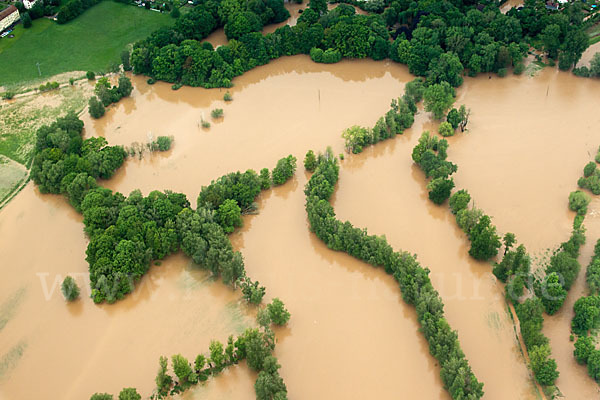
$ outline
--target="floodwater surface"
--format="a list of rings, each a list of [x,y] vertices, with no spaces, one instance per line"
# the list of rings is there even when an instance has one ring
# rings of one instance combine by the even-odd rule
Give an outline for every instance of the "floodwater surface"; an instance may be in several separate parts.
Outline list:
[[[512,320],[505,304],[503,287],[491,273],[489,264],[474,261],[468,254],[468,244],[446,205],[436,206],[428,198],[424,173],[412,162],[411,153],[423,130],[437,130],[437,126],[429,122],[429,114],[420,110],[415,119],[415,124],[401,136],[369,148],[358,156],[350,156],[341,163],[340,177],[333,204],[339,219],[351,221],[355,227],[368,228],[370,234],[385,235],[390,244],[397,250],[404,250],[417,254],[420,263],[431,270],[432,282],[444,301],[446,316],[452,328],[457,330],[462,348],[477,378],[485,383],[486,399],[536,399],[536,392],[519,347]]]
[[[390,62],[346,61],[333,65],[314,64],[307,56],[284,57],[234,79],[233,102],[223,102],[224,89],[182,88],[174,92],[167,83],[148,85],[143,77],[133,77],[134,91],[97,121],[83,115],[86,136],[105,136],[110,144],[146,143],[160,135],[171,135],[175,138],[171,151],[128,160],[112,179],[101,184],[126,194],[139,187],[143,193],[167,189],[185,193],[194,205],[201,186],[231,171],[274,167],[278,159],[293,153],[299,166],[295,179],[258,196],[259,214],[244,217],[245,226],[231,236],[233,244],[245,257],[248,274],[268,288],[266,301],[279,296],[293,315],[287,327],[277,329],[277,354],[292,399],[342,398],[346,399],[389,398],[449,399],[439,379],[439,369],[418,329],[414,310],[403,303],[397,283],[382,271],[343,254],[330,251],[308,230],[303,190],[308,177],[301,165],[307,149],[322,150],[330,144],[336,155],[344,150],[340,132],[352,125],[372,126],[389,108],[390,100],[401,95],[404,83],[413,78],[404,67]],[[0,214],[0,383],[0,398],[88,398],[95,391],[117,393],[122,387],[136,386],[145,397],[152,393],[159,356],[181,353],[190,359],[207,350],[210,339],[225,340],[250,325],[253,311],[240,304],[239,294],[214,281],[179,253],[152,267],[131,296],[116,304],[97,306],[88,298],[86,244],[81,217],[59,196],[41,195],[30,183]],[[458,188],[468,188],[478,205],[492,216],[500,232],[512,231],[535,254],[568,238],[573,215],[567,208],[567,197],[600,143],[596,97],[600,83],[545,68],[537,77],[467,79],[456,101],[473,109],[468,132],[450,139],[449,159],[460,166],[455,178]],[[422,130],[437,128],[421,110],[411,131],[344,160],[333,204],[340,217],[375,234],[385,234],[393,247],[418,254],[418,259],[432,271],[432,278],[446,305],[446,313],[478,378],[485,382],[486,399],[529,399],[535,396],[499,286],[486,263],[475,263],[467,256],[468,245],[446,207],[435,207],[428,199],[423,175],[412,163],[409,155]],[[572,359],[572,343],[568,341],[571,304],[582,293],[571,293],[563,311],[545,323],[562,374],[557,383],[567,399],[595,399],[597,386]],[[255,375],[241,364],[185,395],[186,399],[252,399]],[[58,286],[66,274],[75,274],[82,288],[82,300],[66,305]],[[590,228],[582,262],[586,264],[600,228],[594,213],[585,220]],[[209,113],[216,108],[223,108],[225,117],[214,121]],[[211,121],[210,129],[201,128],[201,120]],[[583,291],[581,279],[572,292]],[[600,211],[595,202],[589,209]]]
[[[30,183],[0,214],[0,252],[2,280],[0,286],[0,399],[86,399],[95,392],[118,393],[124,387],[137,387],[144,396],[151,395],[159,356],[180,353],[191,359],[207,350],[211,339],[225,341],[230,334],[240,333],[252,322],[240,302],[239,294],[212,279],[181,254],[164,259],[161,266],[153,266],[150,271],[138,284],[135,292],[124,300],[112,305],[94,305],[90,297],[85,249],[87,245],[81,217],[61,196],[41,195]],[[81,289],[81,299],[71,304],[66,303],[60,291],[60,284],[67,273],[76,279]]]
[[[89,299],[82,218],[60,196],[40,195],[31,183],[0,214],[0,256],[4,278],[0,285],[0,396],[11,399],[40,397],[74,399],[88,398],[94,392],[118,393],[122,387],[136,386],[145,397],[152,393],[159,356],[181,353],[191,360],[200,352],[205,352],[211,339],[225,340],[229,334],[237,334],[251,323],[249,315],[239,303],[239,294],[213,281],[182,255],[174,255],[151,269],[133,294],[117,304],[96,306]],[[404,68],[385,62],[357,61],[324,68],[305,57],[283,58],[235,80],[232,104],[221,101],[225,91],[185,88],[173,92],[168,84],[147,85],[142,77],[134,77],[134,94],[110,109],[105,117],[94,122],[85,114],[86,135],[105,135],[111,144],[145,143],[149,136],[173,135],[175,139],[172,151],[129,161],[106,186],[127,193],[139,187],[146,194],[153,189],[170,189],[186,193],[193,204],[201,186],[230,171],[275,166],[277,159],[293,152],[300,160],[308,148],[322,148],[336,141],[342,129],[355,123],[372,124],[411,77]],[[411,371],[413,383],[421,376],[433,398],[445,398],[436,369],[416,328],[414,317],[405,323],[405,309],[391,280],[378,284],[387,289],[392,298],[385,302],[388,322],[375,320],[378,325],[392,324],[394,328],[385,330],[386,340],[378,343],[375,366],[366,362],[355,368],[353,382],[375,370],[386,376],[398,370]],[[210,398],[252,398],[253,375],[245,368],[237,368],[196,391],[210,393]],[[348,356],[367,348],[363,330],[374,318],[364,309],[361,319],[348,318],[331,329],[318,329],[316,335],[325,343],[343,332],[355,332],[364,340],[355,348],[350,335],[346,340]],[[76,276],[82,289],[82,299],[73,304],[65,304],[58,286],[67,273]],[[293,307],[299,321],[314,323],[315,316],[322,320],[323,313],[312,315],[310,307],[302,311],[301,300],[266,286]],[[284,375],[293,391],[305,385],[302,374],[294,375],[294,367],[308,372],[310,363],[294,366],[290,357]],[[197,123],[215,107],[225,108],[225,117],[204,131]],[[384,363],[390,342],[401,337],[412,357],[406,357],[397,349],[392,364]],[[357,293],[368,291],[359,284],[368,284],[361,274],[348,277],[345,269],[338,267],[334,281],[354,280]],[[295,192],[299,205],[286,209],[305,222],[301,186]],[[323,366],[337,364],[335,352],[324,354]],[[341,385],[347,380],[344,369],[329,376]],[[331,386],[331,381],[316,380],[310,391]],[[308,230],[304,224],[294,234],[308,236]],[[303,354],[306,350],[300,346],[286,357]],[[251,259],[246,261],[250,275],[254,272]],[[313,274],[315,291],[321,286]],[[35,375],[36,385],[28,384]]]
[[[554,249],[569,238],[575,213],[568,210],[568,194],[577,188],[577,179],[582,176],[583,167],[594,158],[600,143],[600,114],[598,114],[600,82],[593,79],[579,78],[552,68],[545,68],[535,77],[519,77],[467,79],[459,91],[458,104],[465,104],[472,110],[467,133],[451,137],[448,159],[459,165],[455,180],[457,188],[467,189],[475,201],[475,205],[491,216],[500,233],[513,232],[535,257],[542,260],[546,249]],[[546,316],[544,331],[548,336],[561,374],[556,383],[566,399],[581,400],[600,397],[597,384],[588,376],[584,367],[576,365],[573,356],[573,343],[569,341],[572,305],[584,292],[584,272],[600,230],[598,219],[598,201],[593,202],[584,223],[588,228],[586,245],[580,260],[583,267],[577,282],[572,288],[562,309],[553,317]]]

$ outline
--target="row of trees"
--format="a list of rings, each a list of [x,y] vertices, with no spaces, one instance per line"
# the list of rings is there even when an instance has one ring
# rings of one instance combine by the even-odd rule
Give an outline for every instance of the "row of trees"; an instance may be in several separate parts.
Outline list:
[[[325,154],[319,155],[317,168],[305,188],[307,212],[311,230],[332,250],[343,251],[374,266],[382,266],[388,274],[393,275],[400,287],[404,300],[409,304],[415,306],[421,329],[429,344],[430,353],[440,362],[440,374],[445,387],[454,399],[480,399],[483,395],[483,384],[479,382],[473,373],[461,349],[456,332],[452,330],[444,316],[442,299],[432,285],[426,268],[421,267],[415,258],[407,252],[395,252],[384,237],[371,236],[363,229],[353,227],[351,223],[337,220],[333,208],[329,202],[339,175],[338,162],[329,148]]]
[[[311,1],[295,26],[285,26],[264,36],[259,32],[265,24],[282,21],[289,17],[282,0],[257,0],[249,2],[238,0],[206,0],[188,13],[179,17],[174,27],[160,29],[135,44],[131,57],[134,72],[149,75],[154,79],[193,86],[214,87],[230,87],[232,79],[255,67],[285,55],[310,54],[314,61],[330,63],[345,58],[370,58],[377,60],[388,58],[407,65],[413,74],[424,77],[429,84],[444,83],[456,88],[462,84],[465,71],[474,76],[481,72],[497,72],[505,75],[507,67],[515,66],[515,71],[523,71],[523,60],[531,44],[541,44],[551,57],[558,57],[561,68],[567,69],[576,64],[589,42],[581,24],[583,14],[577,5],[569,4],[561,12],[550,12],[542,2],[530,0],[519,10],[514,9],[504,15],[494,3],[481,8],[472,1],[428,2],[392,1],[384,11],[385,2],[369,2],[371,15],[356,15],[354,7],[343,4],[328,12],[325,1]],[[229,43],[216,49],[200,41],[219,27],[224,27]],[[390,30],[396,39],[391,43]],[[394,32],[399,23],[403,26]]]
[[[548,309],[560,289],[558,275],[567,272],[568,267],[560,256],[558,260],[549,264],[547,277],[542,284],[536,281],[530,270],[531,260],[523,244],[512,250],[516,241],[515,234],[507,233],[501,241],[491,220],[483,211],[470,205],[471,197],[467,190],[462,189],[455,192],[449,199],[449,208],[455,216],[458,226],[465,232],[471,243],[469,253],[474,259],[486,261],[495,257],[504,243],[504,254],[500,263],[494,263],[493,273],[501,282],[505,283],[506,296],[515,306],[520,323],[521,333],[530,358],[530,365],[537,381],[543,385],[553,385],[558,376],[555,360],[551,358],[551,352],[548,339],[542,332],[544,309]],[[421,167],[427,178],[432,177],[433,179],[428,186],[431,200],[440,205],[449,195],[453,186],[453,181],[441,190],[431,184],[438,179],[445,179],[458,168],[446,159],[448,144],[445,139],[439,139],[425,131],[413,151],[413,160]],[[571,249],[579,243],[580,236],[574,234],[575,238],[564,244],[561,248]],[[531,296],[520,305],[518,300],[523,297],[525,287],[531,290]]]
[[[571,324],[572,331],[577,337],[574,347],[574,357],[579,364],[587,365],[588,375],[600,383],[600,350],[596,349],[595,331],[600,325],[600,239],[595,243],[594,253],[587,267],[586,274],[586,281],[588,294],[581,297],[574,303],[574,314]],[[577,183],[581,187],[590,190],[595,195],[600,194],[600,173],[595,162],[590,162],[584,167],[583,176]],[[587,211],[587,206],[590,201],[590,197],[582,191],[575,191],[569,198],[569,208],[577,212],[576,221],[582,221]],[[600,149],[595,158],[596,162],[600,162]]]
[[[308,54],[313,50],[314,59],[323,62],[332,62],[342,57],[383,59],[387,57],[389,35],[378,16],[357,16],[353,7],[345,5],[332,12],[323,11],[313,1],[294,27],[285,26],[270,34],[264,36],[259,32],[263,21],[277,22],[286,19],[289,15],[283,6],[283,0],[244,2],[237,0],[229,0],[218,3],[209,0],[198,6],[191,12],[180,17],[173,28],[161,28],[145,39],[134,44],[131,61],[135,73],[150,75],[153,79],[192,86],[213,87],[230,87],[232,79],[255,67],[285,55]],[[228,44],[214,49],[211,44],[199,42],[219,26],[224,26],[226,34],[230,40]],[[268,10],[276,10],[277,19],[268,20],[251,9],[255,3]]]
[[[598,240],[595,246],[593,256],[587,268],[586,279],[589,292],[589,296],[583,296],[576,301],[574,305],[574,314],[571,325],[573,333],[578,336],[574,346],[574,357],[579,364],[587,365],[589,375],[600,383],[600,350],[596,350],[594,330],[600,327],[600,298],[599,294],[600,252],[600,240]]]
[[[432,178],[427,187],[429,194],[429,199],[436,204],[441,204],[450,197],[451,190],[454,186],[453,179],[449,176],[457,171],[457,166],[446,160],[447,154],[448,143],[445,138],[440,140],[437,136],[431,136],[427,130],[422,134],[412,152],[412,160],[423,170],[426,178]]]
[[[405,94],[400,98],[392,100],[390,109],[384,116],[380,117],[373,128],[366,128],[358,126],[353,126],[347,129],[342,133],[342,137],[345,141],[345,146],[347,151],[355,154],[362,152],[363,148],[403,133],[405,129],[410,128],[414,122],[414,116],[417,110],[416,105],[422,100],[425,89],[423,80],[418,78],[406,84],[405,89]]]
[[[513,249],[516,240],[514,234],[508,233],[503,236],[504,254],[500,263],[493,263],[493,273],[501,282],[505,283],[506,298],[514,304],[519,321],[521,334],[529,355],[530,365],[536,379],[541,384],[547,386],[553,385],[559,374],[555,360],[551,357],[551,351],[548,338],[542,332],[543,324],[544,298],[538,298],[533,290],[534,277],[531,273],[531,259],[523,245]],[[491,218],[475,207],[468,208],[471,198],[467,191],[463,189],[456,192],[451,196],[449,204],[452,212],[456,215],[457,224],[467,235],[471,242],[470,255],[477,259],[486,260],[496,256],[501,245],[500,238],[496,233],[496,228],[491,222]],[[524,294],[525,287],[531,291],[530,296],[522,303],[518,303]],[[550,291],[554,289],[547,283],[555,281],[549,280],[546,284],[545,289]]]
[[[206,381],[210,378],[218,375],[227,368],[246,360],[248,366],[251,370],[256,371],[258,375],[254,386],[257,400],[287,400],[287,388],[278,371],[280,366],[273,354],[275,347],[275,337],[270,325],[284,325],[288,322],[290,315],[282,301],[276,298],[265,308],[259,309],[257,318],[260,328],[256,329],[249,328],[241,335],[236,338],[229,336],[226,344],[216,340],[210,342],[208,353],[197,355],[192,364],[183,356],[179,354],[171,356],[171,366],[174,376],[169,375],[169,358],[161,356],[159,360],[159,368],[155,379],[156,387],[152,399],[162,399],[182,393],[195,385]],[[125,388],[119,395],[119,400],[140,400],[141,397],[134,388]],[[90,400],[113,400],[113,396],[105,393],[95,393]]]

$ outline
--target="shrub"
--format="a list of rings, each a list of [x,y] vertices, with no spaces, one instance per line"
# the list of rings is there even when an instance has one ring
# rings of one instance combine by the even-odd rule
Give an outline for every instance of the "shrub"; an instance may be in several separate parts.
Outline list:
[[[595,346],[591,337],[585,336],[580,336],[577,340],[574,345],[575,349],[574,352],[574,356],[576,360],[579,364],[587,364],[588,358],[593,350],[595,350]]]
[[[600,53],[595,53],[592,58],[590,62],[590,76],[596,77],[600,77]]]
[[[453,179],[441,178],[436,178],[429,182],[426,189],[429,189],[429,199],[438,205],[442,204],[450,195],[452,188],[454,188],[454,184]]]
[[[172,91],[173,90],[177,90],[180,89],[183,85],[180,83],[176,83],[171,86]]]
[[[121,53],[121,61],[123,66],[123,70],[126,71],[131,71],[132,69],[131,63],[130,62],[131,56],[129,50],[123,50]]]
[[[520,75],[524,72],[525,68],[525,66],[523,62],[519,62],[514,66],[513,71],[513,73],[516,75]]]
[[[156,141],[157,145],[159,151],[167,151],[170,149],[172,142],[172,137],[166,136],[159,136]]]
[[[480,218],[478,222],[469,232],[469,238],[471,242],[471,246],[469,253],[472,257],[478,260],[487,260],[497,255],[498,250],[501,245],[500,239],[496,233],[496,229],[494,225],[492,225],[490,217],[485,215]]]
[[[530,351],[529,356],[530,354],[531,367],[536,379],[540,384],[548,386],[553,385],[559,374],[557,370],[556,360],[550,358],[551,351],[549,345],[547,344],[540,346],[534,346]]]
[[[94,393],[90,398],[90,400],[113,400],[114,398],[111,394],[105,393]]]
[[[141,400],[141,396],[137,391],[135,388],[125,388],[120,392],[118,400]]]
[[[95,78],[95,73],[92,71],[88,71],[86,74],[87,79],[90,80],[94,80]]]
[[[202,128],[207,129],[211,127],[211,126],[210,122],[203,119],[202,118],[201,123]]]
[[[441,136],[446,137],[452,136],[455,134],[455,130],[450,122],[442,122],[438,128],[438,132]]]
[[[583,66],[582,67],[574,68],[573,70],[573,74],[579,77],[590,77],[590,72],[588,68],[589,67]]]
[[[497,75],[500,77],[505,77],[507,74],[507,68],[501,68],[499,69],[498,70]]]
[[[260,172],[259,177],[261,186],[261,190],[266,190],[270,188],[271,186],[271,181],[270,172],[268,168],[262,168]]]
[[[576,212],[580,215],[585,215],[587,212],[587,207],[591,200],[589,196],[585,193],[579,190],[571,192],[569,196],[569,209]]]
[[[219,207],[217,213],[217,218],[225,233],[232,233],[236,227],[241,227],[243,222],[241,216],[241,209],[237,204],[236,200],[230,199],[226,199]]]
[[[592,378],[598,382],[600,382],[600,350],[592,350],[588,357],[588,373]]]
[[[284,303],[278,298],[274,298],[271,303],[267,305],[267,309],[269,313],[271,321],[276,325],[280,325],[280,326],[284,325],[289,321],[290,317],[290,313],[285,307]]]
[[[229,102],[233,100],[232,96],[228,90],[224,95],[223,99],[225,100],[223,101]]]
[[[455,214],[464,209],[466,209],[471,199],[470,194],[466,190],[462,189],[455,193],[450,197],[449,204],[452,213]]]
[[[105,109],[104,105],[100,102],[96,96],[92,96],[89,100],[88,105],[89,112],[92,117],[93,118],[97,119],[101,117],[105,114]]]
[[[537,291],[538,296],[541,300],[545,310],[548,315],[553,315],[561,308],[566,298],[567,293],[560,282],[559,276],[554,272],[546,276],[540,287]]]
[[[66,300],[70,301],[74,301],[79,297],[80,291],[75,281],[72,277],[68,276],[62,281],[61,290]]]
[[[584,177],[588,177],[592,175],[593,175],[596,170],[596,166],[597,167],[595,162],[589,162],[584,168]]]
[[[317,161],[316,157],[313,151],[314,150],[308,150],[304,159],[304,166],[306,170],[310,172],[314,172],[318,164]]]
[[[156,80],[153,78],[149,78],[147,81],[147,83],[150,85],[154,85],[152,84],[156,83]],[[148,4],[150,3],[145,3]]]
[[[133,91],[133,87],[130,79],[126,76],[122,74],[119,78],[118,81],[118,92],[120,96],[120,98],[115,100],[117,101],[121,98],[130,96],[131,92]]]
[[[345,141],[345,146],[346,150],[355,154],[362,152],[363,147],[367,145],[369,141],[368,139],[369,135],[369,129],[355,125],[349,128],[348,128],[342,133],[342,137]]]
[[[211,114],[212,118],[217,119],[223,117],[223,109],[218,108],[211,110]]]
[[[324,52],[322,49],[314,47],[310,51],[310,56],[313,61],[319,63],[336,63],[340,61],[342,57],[340,52],[336,49],[327,48]]]
[[[293,176],[296,169],[296,158],[290,154],[288,157],[283,158],[278,161],[276,166],[272,172],[272,177],[274,185],[281,185],[285,183],[289,179]]]
[[[72,76],[69,80],[69,84],[72,86],[74,85],[75,81],[75,80]]]
[[[10,99],[14,98],[15,93],[11,91],[7,91],[2,93],[2,98],[6,100],[10,100]]]
[[[22,24],[23,22],[23,27],[26,29],[30,28],[32,25],[32,21],[31,17],[28,12],[26,12],[21,16]]]

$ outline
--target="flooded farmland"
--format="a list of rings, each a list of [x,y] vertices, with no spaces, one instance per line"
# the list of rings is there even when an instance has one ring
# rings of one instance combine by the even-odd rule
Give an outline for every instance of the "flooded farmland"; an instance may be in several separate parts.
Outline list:
[[[240,294],[211,279],[180,253],[153,267],[133,294],[114,305],[95,306],[85,292],[82,300],[66,306],[57,284],[69,272],[82,284],[87,274],[82,218],[61,197],[42,195],[30,184],[0,214],[0,257],[5,278],[0,285],[0,397],[87,399],[94,391],[118,392],[122,387],[135,386],[144,397],[152,393],[159,356],[180,353],[191,359],[214,338],[222,340],[252,324],[253,312],[239,302]],[[126,194],[139,187],[145,195],[154,189],[184,192],[194,205],[201,186],[224,174],[236,170],[272,168],[279,158],[292,153],[300,162],[308,149],[322,150],[330,144],[336,154],[343,151],[342,130],[352,125],[372,126],[388,109],[391,98],[401,96],[403,85],[413,78],[403,66],[387,62],[346,61],[333,65],[313,64],[307,56],[286,57],[235,78],[231,103],[223,102],[224,89],[182,88],[175,92],[166,84],[147,85],[144,78],[133,77],[134,94],[111,108],[101,120],[84,117],[86,136],[105,136],[110,144],[143,143],[162,134],[175,136],[171,151],[128,160],[112,179],[101,184]],[[245,226],[231,236],[233,245],[244,254],[248,275],[267,287],[267,299],[281,297],[293,316],[287,327],[277,329],[277,355],[291,399],[340,398],[408,398],[449,399],[439,379],[439,369],[418,329],[414,310],[403,303],[396,282],[383,272],[346,255],[330,251],[308,230],[303,189],[308,177],[300,164],[294,180],[258,196],[259,215],[244,217]],[[491,215],[500,232],[511,232],[535,254],[568,238],[573,215],[567,208],[567,197],[599,145],[597,103],[598,83],[548,69],[535,76],[467,79],[458,92],[457,104],[466,104],[472,111],[469,132],[450,139],[449,159],[460,166],[455,178],[458,188],[468,188],[478,206]],[[519,349],[500,286],[491,273],[490,266],[468,258],[468,244],[446,207],[437,207],[428,200],[424,178],[409,156],[422,130],[436,130],[427,113],[420,111],[413,127],[402,135],[342,161],[338,187],[332,203],[340,217],[375,234],[385,234],[392,247],[418,254],[419,261],[431,270],[432,279],[445,304],[446,314],[477,377],[485,383],[485,399],[536,399],[536,391]],[[571,306],[583,289],[580,279],[561,312],[546,321],[545,333],[550,337],[561,375],[557,383],[566,399],[588,399],[597,397],[597,386],[572,359],[572,343],[568,341]],[[186,393],[185,399],[252,399],[254,375],[240,364],[204,386]],[[585,266],[600,229],[595,212],[588,213],[588,241],[581,260]],[[224,108],[224,119],[215,121],[209,117],[213,108]],[[200,127],[201,118],[212,121],[210,129]],[[590,210],[600,210],[596,201]]]

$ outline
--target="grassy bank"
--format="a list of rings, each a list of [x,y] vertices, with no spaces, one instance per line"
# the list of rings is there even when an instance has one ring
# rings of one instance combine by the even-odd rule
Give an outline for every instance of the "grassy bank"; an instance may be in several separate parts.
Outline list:
[[[66,87],[43,94],[36,93],[9,101],[0,101],[0,209],[23,185],[27,181],[32,160],[36,130],[42,125],[50,122],[70,111],[80,112],[84,108],[93,88],[90,84],[85,81],[77,85]]]
[[[63,25],[59,25],[47,19],[34,20],[32,28],[26,30],[19,24],[14,32],[15,38],[0,38],[0,86],[10,86],[29,81],[40,79],[36,63],[40,62],[41,78],[46,78],[69,71],[103,70],[112,62],[120,61],[120,54],[127,44],[146,37],[153,31],[161,26],[172,24],[174,20],[169,15],[111,1],[105,1],[93,7],[77,18]]]

